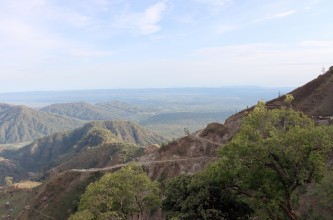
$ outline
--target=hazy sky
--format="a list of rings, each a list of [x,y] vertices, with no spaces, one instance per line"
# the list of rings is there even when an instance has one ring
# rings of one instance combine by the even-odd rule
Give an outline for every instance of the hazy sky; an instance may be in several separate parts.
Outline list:
[[[0,91],[61,90],[121,88],[192,87],[211,87],[229,85],[299,86],[320,74],[323,66],[327,69],[333,64],[333,30],[332,26],[333,16],[333,0],[150,0],[0,0]]]

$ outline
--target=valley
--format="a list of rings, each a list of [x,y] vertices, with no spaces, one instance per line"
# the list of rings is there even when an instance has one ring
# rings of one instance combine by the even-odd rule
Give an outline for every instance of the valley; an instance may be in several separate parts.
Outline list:
[[[38,138],[25,145],[17,143],[2,145],[0,165],[1,171],[0,179],[4,180],[8,176],[13,177],[14,183],[29,180],[41,182],[40,186],[27,190],[21,190],[8,186],[14,196],[12,199],[8,197],[8,191],[3,193],[9,202],[18,197],[27,196],[26,201],[17,207],[11,216],[20,219],[44,219],[47,215],[54,219],[65,219],[76,211],[79,200],[89,183],[100,178],[104,173],[114,172],[135,162],[142,167],[150,178],[164,184],[166,180],[185,173],[193,175],[218,160],[218,148],[230,142],[240,128],[242,119],[253,110],[252,105],[233,112],[232,108],[241,108],[241,104],[231,104],[219,111],[219,105],[210,103],[212,97],[195,102],[178,104],[172,102],[169,106],[160,101],[160,106],[165,105],[162,109],[152,105],[148,106],[130,104],[117,101],[92,104],[81,102],[55,104],[41,108],[30,110],[38,113],[55,115],[59,117],[67,117],[82,123],[81,127],[71,130],[56,132],[47,136]],[[296,110],[305,108],[298,103],[310,102],[311,95],[306,96],[298,91],[309,91],[309,85],[317,85],[316,91],[330,91],[324,83],[326,89],[321,89],[321,84],[329,78],[333,72],[328,72],[323,76],[291,92],[294,97],[293,108]],[[267,102],[267,107],[273,109],[284,106],[282,96]],[[0,210],[0,214],[5,215],[8,211],[8,207],[4,204]],[[307,115],[314,116],[311,111],[304,111]],[[156,219],[162,218],[161,214],[156,214]],[[321,103],[331,102],[327,98]],[[13,105],[3,107],[10,109]],[[187,111],[180,111],[183,107]],[[205,105],[209,106],[206,110]]]
[[[332,16],[333,0],[269,1],[255,0],[247,1],[225,0],[94,0],[72,1],[38,0],[0,0],[0,220],[333,220],[333,41]]]

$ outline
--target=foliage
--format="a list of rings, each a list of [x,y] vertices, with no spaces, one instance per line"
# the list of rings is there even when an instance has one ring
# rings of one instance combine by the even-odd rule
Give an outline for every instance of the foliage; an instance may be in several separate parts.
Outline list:
[[[332,137],[333,129],[330,127],[323,127],[315,126],[313,121],[303,114],[286,108],[270,110],[267,110],[264,103],[259,103],[252,113],[245,118],[239,132],[233,139],[233,140],[220,149],[220,159],[217,164],[213,166],[207,171],[211,177],[215,178],[221,183],[233,190],[256,211],[256,215],[261,216],[261,218],[282,219],[288,218],[293,219],[297,218],[295,210],[300,192],[299,188],[311,182],[318,181],[323,177],[323,173],[326,168],[326,160],[328,152],[332,150]]]
[[[314,194],[317,198],[318,204],[321,208],[333,211],[333,170],[331,169],[325,176],[321,182],[322,183],[317,184],[314,189]]]
[[[288,94],[285,96],[285,100],[284,101],[288,104],[290,105],[294,99],[293,95],[292,94]]]
[[[4,182],[5,186],[9,186],[13,185],[13,177],[6,176],[4,179]]]
[[[94,219],[94,215],[88,210],[85,210],[75,213],[75,215],[70,216],[68,220],[92,220]]]
[[[216,183],[212,180],[201,174],[196,174],[195,176],[181,175],[168,181],[165,194],[166,197],[162,204],[163,209],[166,211],[168,219],[247,219],[248,216],[252,211],[244,202],[237,201],[230,191],[222,188],[218,187]]]
[[[99,181],[93,183],[88,186],[80,201],[79,210],[74,216],[71,216],[72,219],[79,219],[83,211],[91,213],[94,217],[90,219],[107,219],[112,218],[126,219],[135,215],[140,219],[149,216],[150,212],[158,207],[160,203],[159,196],[159,183],[151,181],[141,167],[132,164],[132,165],[127,166],[116,172],[104,175]]]
[[[319,220],[327,220],[332,219],[333,213],[333,169],[331,168],[325,175],[325,176],[320,183],[314,185],[310,191],[310,192],[307,198],[308,201],[306,202],[308,213],[304,214],[304,219]]]

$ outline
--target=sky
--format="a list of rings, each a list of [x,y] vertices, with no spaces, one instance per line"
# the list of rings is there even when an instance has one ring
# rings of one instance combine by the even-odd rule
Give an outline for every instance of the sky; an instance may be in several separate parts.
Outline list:
[[[0,0],[0,92],[99,89],[138,88],[206,87],[254,85],[270,87],[298,87],[321,74],[323,69],[327,70],[333,63],[333,30],[332,26],[333,16],[333,0],[327,0],[28,0]]]

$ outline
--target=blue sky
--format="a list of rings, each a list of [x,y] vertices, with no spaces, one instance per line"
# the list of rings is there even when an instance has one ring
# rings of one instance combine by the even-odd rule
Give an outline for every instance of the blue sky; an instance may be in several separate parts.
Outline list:
[[[286,86],[296,87],[320,75],[323,66],[327,69],[333,65],[333,30],[332,26],[333,16],[333,1],[327,0],[150,0],[0,0],[0,91],[76,90],[84,89],[141,88],[177,87],[212,87],[235,85]]]

